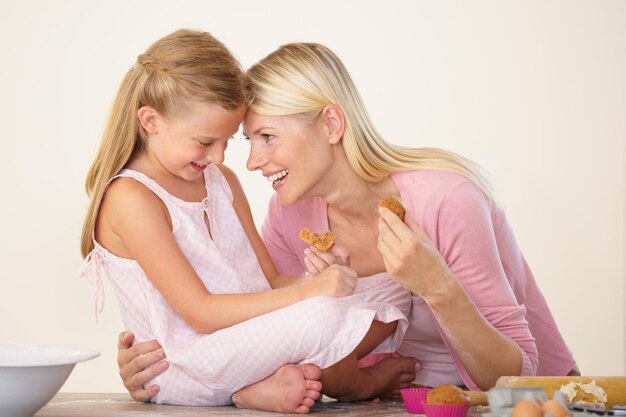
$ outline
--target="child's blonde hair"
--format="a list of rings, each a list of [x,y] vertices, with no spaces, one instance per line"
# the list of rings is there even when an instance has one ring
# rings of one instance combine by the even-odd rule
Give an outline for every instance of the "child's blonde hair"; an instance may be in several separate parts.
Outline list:
[[[345,113],[346,127],[342,143],[349,162],[358,175],[367,181],[378,181],[393,172],[420,169],[446,170],[462,174],[473,182],[491,199],[490,188],[479,167],[469,160],[451,152],[435,148],[410,148],[398,146],[385,141],[373,125],[355,85],[342,62],[330,49],[316,43],[290,43],[282,46],[246,71],[245,87],[249,109],[263,115],[274,116],[295,115],[311,120],[315,119],[328,104],[338,105]]]
[[[240,64],[225,46],[209,33],[183,29],[170,34],[158,40],[142,54],[138,56],[137,61],[124,77],[112,106],[95,159],[89,170],[86,181],[86,191],[90,198],[90,203],[83,227],[81,239],[81,252],[84,257],[93,249],[93,236],[98,212],[108,181],[120,171],[142,148],[147,137],[138,120],[137,111],[142,106],[151,106],[166,117],[176,115],[185,110],[189,103],[194,102],[219,104],[227,110],[236,110],[244,106],[243,72]]]

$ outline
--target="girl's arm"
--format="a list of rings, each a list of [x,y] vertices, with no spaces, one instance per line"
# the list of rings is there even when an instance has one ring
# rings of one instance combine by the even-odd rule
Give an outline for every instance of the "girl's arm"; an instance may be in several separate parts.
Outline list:
[[[279,274],[270,256],[266,246],[261,238],[255,225],[248,201],[240,183],[233,171],[224,165],[219,165],[220,170],[225,177],[231,189],[233,197],[233,206],[257,257],[260,265],[271,287],[276,288],[297,284],[302,284],[310,281],[309,277],[288,276]]]
[[[348,268],[336,267],[322,280],[261,293],[241,294],[210,294],[179,247],[171,229],[169,214],[163,202],[145,186],[131,179],[122,178],[113,182],[108,190],[100,212],[104,225],[102,230],[103,238],[98,237],[105,246],[107,240],[117,240],[122,248],[122,255],[136,260],[154,285],[165,298],[173,309],[198,332],[210,333],[260,315],[286,306],[315,295],[340,296],[351,294],[356,284],[356,274]]]
[[[381,209],[379,249],[383,255],[386,267],[391,276],[427,302],[447,339],[450,348],[474,383],[483,390],[491,389],[499,376],[506,375],[535,374],[538,362],[537,349],[525,318],[524,307],[518,305],[503,269],[496,245],[487,200],[472,186],[465,184],[455,191],[451,204],[444,202],[438,216],[439,246],[446,258],[408,214],[405,224],[387,209]]]

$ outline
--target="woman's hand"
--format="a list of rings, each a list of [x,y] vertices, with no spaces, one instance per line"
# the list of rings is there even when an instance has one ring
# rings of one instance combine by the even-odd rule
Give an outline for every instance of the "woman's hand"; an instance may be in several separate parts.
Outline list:
[[[342,297],[351,295],[356,287],[358,278],[356,272],[349,267],[337,265],[331,265],[316,276],[311,278],[305,285],[307,286],[305,296],[307,298],[317,296]]]
[[[332,265],[337,265],[350,266],[350,254],[347,249],[339,245],[335,244],[327,252],[323,252],[312,246],[305,250],[305,255],[304,262],[309,275],[313,276],[317,275]]]
[[[402,285],[423,298],[428,304],[435,318],[448,339],[447,345],[455,352],[471,379],[479,388],[485,391],[494,386],[499,376],[506,375],[521,375],[523,362],[522,346],[531,354],[537,355],[533,337],[520,338],[520,342],[516,342],[484,317],[474,302],[467,294],[457,278],[448,267],[442,255],[416,222],[408,216],[405,217],[406,225],[387,208],[380,208],[379,235],[378,248],[382,255],[388,273]],[[524,314],[511,305],[511,311],[516,311],[515,315]],[[520,321],[520,326],[524,326],[525,322]]]
[[[446,278],[454,278],[445,261],[433,243],[414,220],[409,215],[405,217],[406,225],[396,215],[386,208],[379,208],[380,217],[379,222],[379,228],[378,249],[382,255],[387,272],[402,285],[414,293],[428,300],[427,295],[443,288],[447,282]]]
[[[156,340],[148,341],[132,345],[134,335],[129,332],[120,332],[118,340],[118,364],[120,377],[122,378],[124,385],[133,399],[144,402],[149,400],[159,392],[159,385],[154,384],[144,388],[145,384],[156,376],[164,372],[168,367],[163,350]]]

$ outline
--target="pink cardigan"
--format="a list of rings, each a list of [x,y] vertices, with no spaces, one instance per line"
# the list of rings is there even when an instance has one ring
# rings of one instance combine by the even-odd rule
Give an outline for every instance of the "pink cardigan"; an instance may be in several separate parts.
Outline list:
[[[486,319],[497,329],[517,343],[522,353],[523,363],[522,375],[565,375],[574,367],[575,362],[561,335],[545,300],[518,246],[503,211],[487,198],[469,180],[458,174],[442,171],[411,171],[391,174],[409,216],[415,219],[439,250],[468,295]],[[297,238],[299,229],[307,227],[318,233],[328,230],[327,205],[321,198],[307,199],[288,206],[282,205],[275,194],[270,203],[267,217],[262,229],[262,236],[280,273],[300,276],[305,270],[303,261],[306,244]],[[457,370],[466,386],[475,390],[479,389],[466,372],[439,325],[434,322],[443,343],[450,352]],[[422,355],[418,360],[429,360]]]

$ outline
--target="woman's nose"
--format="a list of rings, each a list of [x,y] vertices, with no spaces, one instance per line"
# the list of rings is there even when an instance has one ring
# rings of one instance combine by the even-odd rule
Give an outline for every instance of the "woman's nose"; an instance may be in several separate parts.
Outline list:
[[[259,151],[257,147],[253,144],[251,144],[249,155],[246,165],[248,170],[253,171],[262,168],[268,161],[265,153]]]

